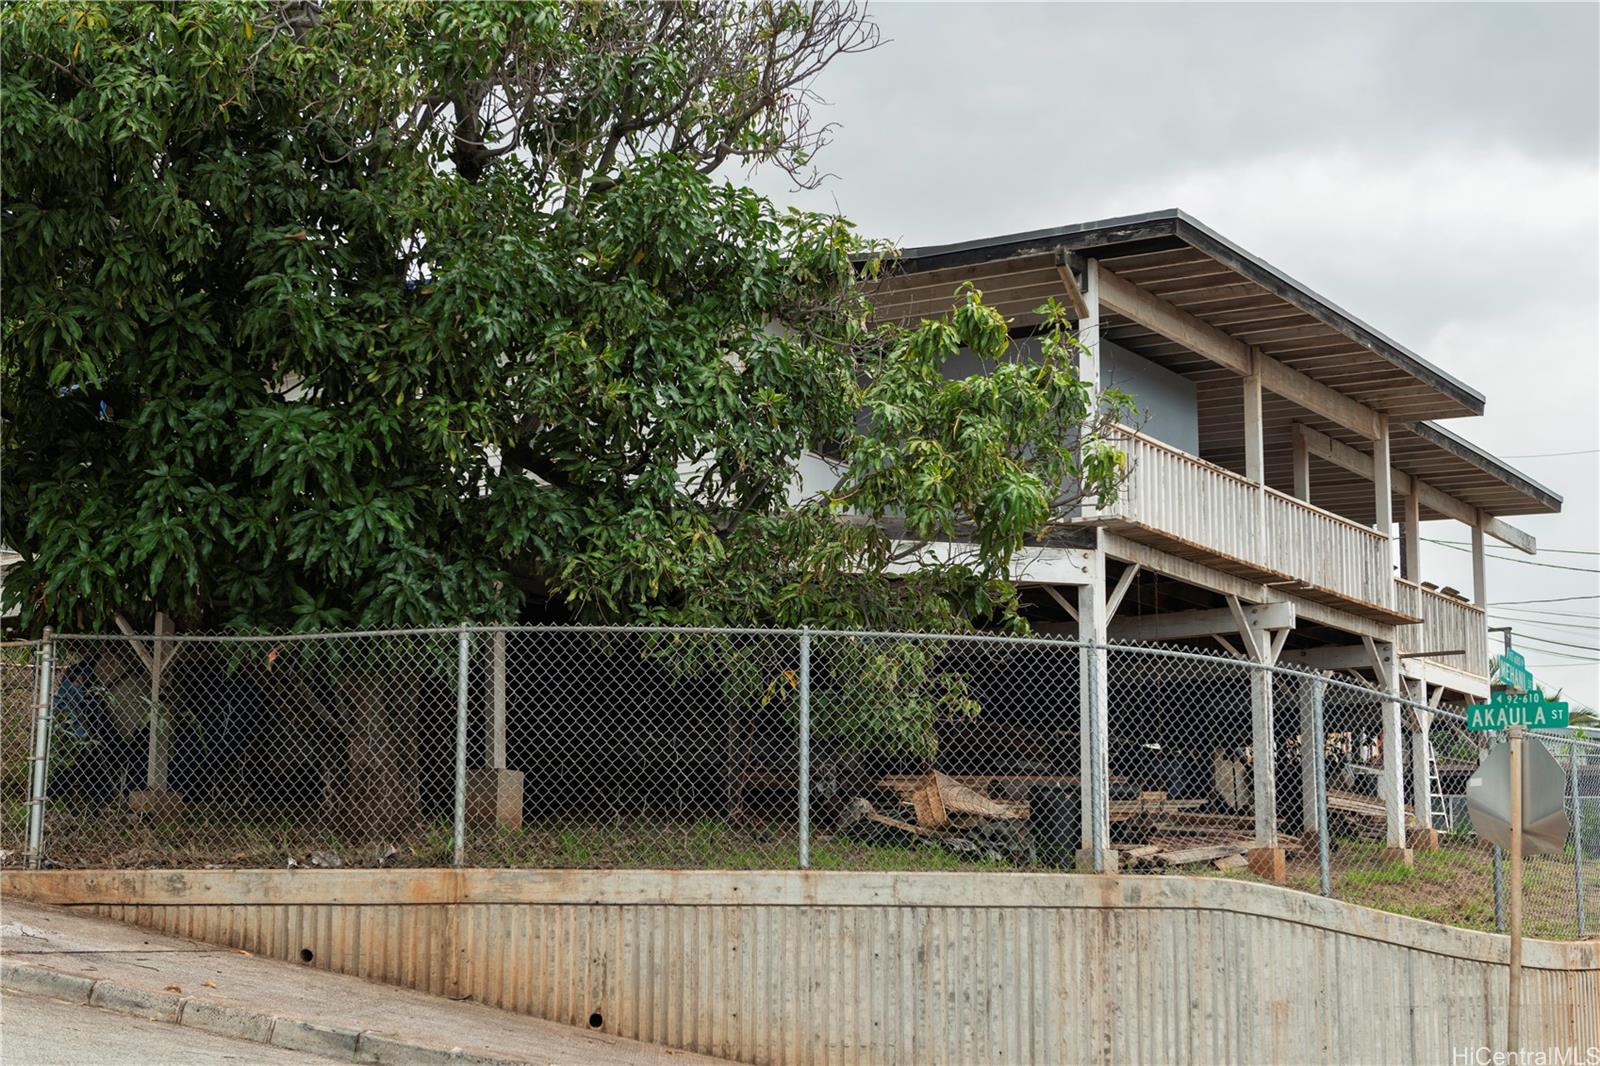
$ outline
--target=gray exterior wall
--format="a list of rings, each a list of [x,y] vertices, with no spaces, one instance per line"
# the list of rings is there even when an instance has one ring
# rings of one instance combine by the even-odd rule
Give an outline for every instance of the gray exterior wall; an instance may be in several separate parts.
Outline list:
[[[1168,370],[1109,341],[1101,343],[1102,384],[1132,394],[1138,411],[1134,419],[1135,426],[1152,437],[1192,455],[1199,455],[1198,408],[1197,385],[1183,376]],[[947,378],[957,379],[984,372],[985,367],[964,348],[945,363],[943,373]],[[1038,340],[1029,338],[1016,341],[1016,349],[1026,357],[1037,354]]]
[[[1192,455],[1199,456],[1198,407],[1197,385],[1183,376],[1163,368],[1108,341],[1101,343],[1102,384],[1132,394],[1139,413],[1134,424],[1148,435]]]

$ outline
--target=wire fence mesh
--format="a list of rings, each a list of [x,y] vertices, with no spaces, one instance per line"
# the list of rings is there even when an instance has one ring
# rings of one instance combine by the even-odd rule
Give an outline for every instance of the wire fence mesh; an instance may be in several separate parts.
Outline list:
[[[0,667],[4,863],[28,861],[28,812],[43,810],[41,862],[70,867],[432,866],[1043,870],[1095,869],[1259,879],[1457,925],[1496,928],[1495,852],[1475,836],[1465,810],[1466,785],[1492,738],[1467,731],[1459,709],[1406,698],[1359,681],[1171,646],[921,634],[570,627],[461,629],[303,636],[55,637],[45,801],[30,809],[28,762],[40,671],[34,647],[10,648]],[[1600,899],[1600,745],[1572,736],[1539,736],[1567,771],[1574,831],[1563,853],[1526,861],[1527,932],[1552,938],[1584,935],[1584,903]]]
[[[15,865],[27,851],[27,840],[30,757],[37,681],[36,646],[25,643],[10,643],[0,647],[0,865]]]

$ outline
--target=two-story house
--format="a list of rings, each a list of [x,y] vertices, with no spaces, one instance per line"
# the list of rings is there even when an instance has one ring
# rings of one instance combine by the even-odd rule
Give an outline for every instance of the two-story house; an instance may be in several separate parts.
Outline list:
[[[1488,537],[1533,554],[1536,541],[1506,519],[1560,510],[1560,496],[1438,424],[1484,413],[1485,396],[1178,210],[1165,211],[906,251],[894,273],[874,286],[879,318],[908,322],[949,309],[955,288],[970,281],[1008,318],[1022,347],[1039,320],[1035,310],[1051,296],[1072,308],[1087,354],[1080,370],[1090,380],[1132,393],[1144,420],[1121,436],[1132,469],[1118,500],[1082,509],[1066,530],[1019,556],[1014,573],[1042,614],[1040,628],[1074,633],[1084,640],[1206,641],[1260,662],[1360,672],[1382,689],[1425,706],[1481,700],[1489,691],[1484,543]],[[1388,846],[1403,860],[1411,857],[1403,801],[1408,786],[1424,796],[1428,711],[1389,702],[1381,724]],[[1273,685],[1253,685],[1251,704],[1257,847],[1270,865],[1277,843]],[[1474,581],[1467,594],[1429,584],[1420,569],[1420,522],[1458,521],[1471,536]],[[1079,670],[1084,781],[1096,759],[1104,781],[1108,708],[1103,650]],[[1093,816],[1085,795],[1083,846],[1109,848],[1106,822]]]

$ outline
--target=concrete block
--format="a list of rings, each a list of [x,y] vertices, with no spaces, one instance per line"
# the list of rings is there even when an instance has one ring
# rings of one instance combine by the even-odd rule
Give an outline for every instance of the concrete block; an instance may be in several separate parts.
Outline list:
[[[275,1020],[272,1015],[246,1009],[227,1006],[191,998],[185,1003],[179,1020],[182,1025],[227,1037],[265,1043],[270,1043]]]
[[[1386,862],[1398,862],[1408,867],[1415,866],[1413,849],[1409,847],[1401,848],[1388,847],[1384,849],[1381,857]]]
[[[359,1031],[320,1025],[306,1021],[280,1017],[275,1020],[272,1030],[271,1044],[292,1050],[350,1061],[354,1060],[359,1036]]]
[[[96,981],[89,978],[63,973],[43,967],[19,964],[5,959],[0,965],[0,987],[21,992],[29,993],[76,1004],[89,1004]]]
[[[1430,828],[1413,828],[1408,837],[1408,843],[1413,850],[1419,851],[1440,849],[1438,830]]]
[[[1250,849],[1247,855],[1249,869],[1255,875],[1279,884],[1285,883],[1287,879],[1286,868],[1286,853],[1283,847],[1264,847]]]
[[[1079,848],[1075,854],[1075,869],[1081,873],[1094,873],[1092,849]],[[1107,849],[1103,852],[1105,867],[1104,873],[1113,874],[1117,872],[1119,868],[1120,853],[1114,849]]]
[[[481,768],[468,770],[466,818],[469,825],[479,827],[496,824],[512,828],[521,828],[524,776],[522,771]]]
[[[158,992],[121,985],[110,981],[103,980],[95,983],[89,1002],[93,1006],[175,1024],[179,1021],[186,998],[179,994],[163,991]]]

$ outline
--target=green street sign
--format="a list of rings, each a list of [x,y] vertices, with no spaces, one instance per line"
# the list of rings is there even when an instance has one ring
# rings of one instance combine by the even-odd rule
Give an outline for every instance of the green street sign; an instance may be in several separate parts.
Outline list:
[[[1525,658],[1518,652],[1512,649],[1508,649],[1496,658],[1498,664],[1497,679],[1499,684],[1526,693],[1531,693],[1535,687],[1531,673],[1527,668]]]
[[[1530,729],[1549,729],[1566,728],[1569,723],[1568,703],[1548,701],[1538,692],[1520,693],[1496,692],[1491,695],[1491,703],[1471,705],[1467,708],[1468,729],[1474,731],[1502,731],[1513,725],[1521,725]]]

